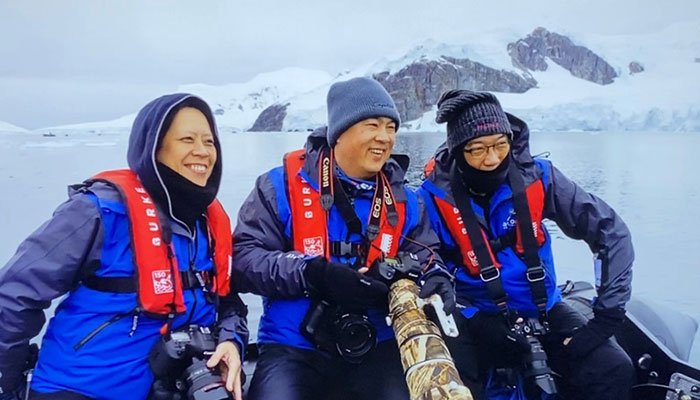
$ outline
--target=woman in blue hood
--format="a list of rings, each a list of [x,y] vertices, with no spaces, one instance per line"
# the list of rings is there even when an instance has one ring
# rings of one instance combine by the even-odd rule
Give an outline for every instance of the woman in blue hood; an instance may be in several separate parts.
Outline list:
[[[211,331],[213,353],[206,365],[211,368],[219,366],[226,389],[241,400],[240,377],[241,355],[248,336],[245,317],[246,310],[237,294],[230,292],[229,258],[231,254],[230,223],[216,196],[221,179],[222,165],[221,149],[212,112],[203,99],[187,94],[171,94],[148,103],[138,114],[132,128],[127,156],[129,169],[103,172],[69,189],[70,198],[56,210],[53,216],[20,245],[16,253],[0,273],[0,399],[25,398],[23,371],[30,367],[30,340],[40,332],[45,322],[44,311],[56,297],[68,294],[57,307],[44,335],[28,393],[30,399],[146,399],[172,395],[172,377],[181,373],[168,367],[153,371],[147,358],[156,344],[173,338],[172,332],[197,332],[207,337]]]

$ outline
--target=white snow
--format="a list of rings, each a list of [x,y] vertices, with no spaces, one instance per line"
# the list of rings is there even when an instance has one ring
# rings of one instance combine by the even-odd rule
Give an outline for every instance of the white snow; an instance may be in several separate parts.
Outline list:
[[[88,122],[84,123],[75,124],[50,127],[39,129],[43,132],[60,131],[87,131],[91,130],[98,131],[108,131],[116,129],[125,130],[130,129],[136,116],[136,112],[119,118],[107,121]]]

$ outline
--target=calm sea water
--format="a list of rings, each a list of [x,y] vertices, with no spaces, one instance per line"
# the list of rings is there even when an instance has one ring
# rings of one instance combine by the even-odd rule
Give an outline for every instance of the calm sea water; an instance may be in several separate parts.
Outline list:
[[[678,133],[609,132],[595,133],[540,133],[532,133],[531,148],[533,154],[545,153],[557,167],[586,190],[602,198],[615,208],[631,229],[636,253],[633,287],[634,295],[680,310],[700,321],[700,264],[697,253],[700,242],[700,178],[697,164],[700,134]],[[0,184],[3,189],[0,195],[0,255],[0,264],[4,264],[12,255],[20,241],[50,216],[53,209],[66,198],[66,186],[80,181],[101,170],[125,167],[126,134],[97,135],[72,131],[68,136],[45,137],[19,134],[0,135]],[[258,175],[280,164],[283,153],[303,145],[307,133],[257,133],[235,134],[222,132],[224,175],[219,197],[231,215],[235,216],[240,205],[251,190]],[[559,280],[593,280],[592,257],[586,244],[566,238],[553,223],[548,226],[554,238],[555,257]],[[408,177],[411,184],[418,185],[422,166],[444,139],[444,133],[399,133],[395,151],[409,154],[412,159]],[[260,310],[259,300],[253,296],[245,296],[251,307],[251,326],[255,331]],[[690,362],[700,366],[700,335],[698,335]]]

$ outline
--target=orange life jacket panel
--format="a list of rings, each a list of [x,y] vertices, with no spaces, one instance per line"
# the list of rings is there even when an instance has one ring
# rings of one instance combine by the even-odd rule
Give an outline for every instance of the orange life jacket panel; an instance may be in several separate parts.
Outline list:
[[[478,276],[480,272],[480,267],[474,252],[461,216],[459,210],[453,205],[443,199],[433,196],[437,209],[446,225],[448,230],[458,246],[462,256],[463,264],[470,274],[474,276]],[[526,189],[527,200],[531,215],[534,233],[538,246],[542,246],[545,241],[545,237],[542,227],[542,219],[544,204],[544,188],[541,180],[537,180]],[[522,239],[520,223],[518,222],[516,226],[516,238],[515,251],[519,254],[524,254],[524,249]],[[486,233],[482,227],[482,233],[495,267],[500,268],[500,264],[493,253]]]
[[[180,275],[172,243],[165,243],[162,234],[162,228],[157,210],[153,201],[134,172],[128,169],[101,172],[94,176],[90,181],[105,181],[117,188],[125,205],[129,222],[131,239],[130,243],[134,259],[136,280],[138,289],[138,300],[144,311],[155,314],[167,315],[173,312],[180,313],[185,312]],[[221,297],[229,293],[230,289],[232,243],[230,220],[218,200],[214,200],[207,210],[207,218],[210,238],[214,243],[214,262],[215,274],[213,278],[213,290]]]
[[[294,249],[306,255],[313,256],[323,256],[330,260],[330,242],[328,238],[328,224],[325,210],[321,207],[320,193],[298,174],[304,164],[306,157],[304,149],[300,149],[286,154],[284,158],[285,170],[287,178],[286,182],[292,219],[292,232]],[[405,204],[397,201],[395,205],[398,215],[398,223],[394,227],[387,221],[384,203],[382,200],[380,232],[369,247],[365,266],[370,267],[375,260],[384,254],[390,257],[395,256],[398,250],[401,235],[405,222]]]

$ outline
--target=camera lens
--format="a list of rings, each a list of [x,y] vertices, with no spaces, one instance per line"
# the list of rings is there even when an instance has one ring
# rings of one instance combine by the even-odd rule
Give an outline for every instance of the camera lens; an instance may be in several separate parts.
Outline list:
[[[206,360],[199,359],[193,362],[185,371],[185,378],[189,387],[188,394],[188,399],[197,400],[226,400],[231,398],[224,386],[225,384],[220,375],[206,366]]]
[[[335,330],[336,346],[340,354],[346,361],[354,363],[359,363],[365,355],[375,347],[377,342],[376,331],[374,327],[365,316],[351,313],[347,313],[340,316],[335,324]]]

